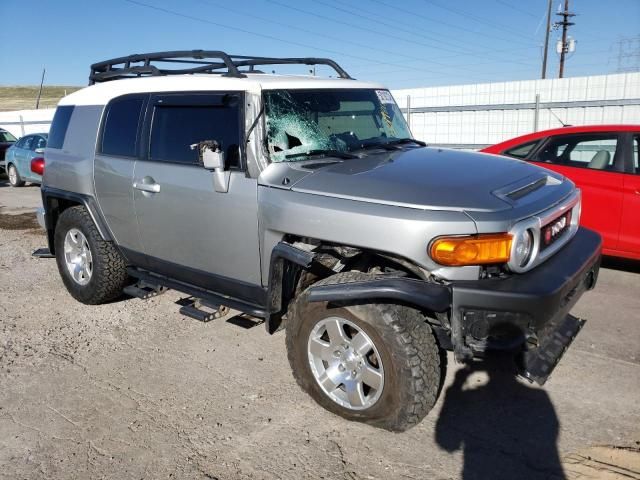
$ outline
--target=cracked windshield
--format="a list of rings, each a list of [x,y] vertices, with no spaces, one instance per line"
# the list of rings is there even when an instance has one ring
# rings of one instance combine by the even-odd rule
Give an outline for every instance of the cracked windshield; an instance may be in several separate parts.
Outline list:
[[[277,90],[265,92],[268,147],[271,161],[276,162],[302,160],[309,155],[333,152],[346,154],[352,151],[412,137],[402,114],[388,90],[358,89],[345,89],[343,90]]]

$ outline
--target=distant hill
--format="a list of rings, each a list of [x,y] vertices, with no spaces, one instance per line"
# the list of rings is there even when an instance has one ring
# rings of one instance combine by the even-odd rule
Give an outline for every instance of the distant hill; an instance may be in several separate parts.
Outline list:
[[[7,111],[29,109],[35,109],[39,86],[0,86],[0,111]],[[83,87],[71,86],[44,86],[40,101],[39,108],[48,108],[55,107],[61,98]]]

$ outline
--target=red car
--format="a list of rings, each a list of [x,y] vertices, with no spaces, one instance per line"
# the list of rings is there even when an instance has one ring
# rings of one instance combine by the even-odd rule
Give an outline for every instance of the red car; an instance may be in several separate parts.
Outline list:
[[[568,177],[582,190],[582,205],[581,224],[599,232],[604,239],[603,254],[640,260],[640,125],[600,125],[596,126],[566,127],[538,132],[518,137],[486,148],[481,152],[504,155],[533,162]]]

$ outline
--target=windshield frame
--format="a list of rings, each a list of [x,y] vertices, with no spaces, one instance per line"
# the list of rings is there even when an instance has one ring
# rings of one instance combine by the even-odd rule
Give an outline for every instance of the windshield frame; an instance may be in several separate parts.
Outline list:
[[[267,100],[267,95],[272,93],[281,91],[306,92],[338,91],[342,92],[361,91],[373,92],[382,91],[389,93],[394,105],[401,118],[409,138],[413,140],[414,138],[409,125],[401,109],[396,102],[389,89],[382,87],[366,86],[368,87],[342,88],[337,88],[333,87],[327,88],[318,87],[310,88],[283,88],[263,89],[261,93],[262,109],[262,126],[264,138],[262,142],[263,146],[263,151],[266,157],[268,164],[275,163],[294,163],[306,160],[319,154],[306,155],[294,153],[293,157],[280,160],[273,160],[269,137],[269,108]],[[404,137],[370,137],[382,139],[386,138],[387,141],[373,142],[366,142],[355,148],[346,148],[343,153],[350,154],[363,152],[367,147],[371,148],[372,145],[380,145],[381,147],[396,140],[402,140],[407,139]],[[319,150],[312,147],[308,150]]]

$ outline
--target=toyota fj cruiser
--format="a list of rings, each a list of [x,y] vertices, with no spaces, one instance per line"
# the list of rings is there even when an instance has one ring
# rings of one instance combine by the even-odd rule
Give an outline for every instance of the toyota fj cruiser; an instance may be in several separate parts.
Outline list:
[[[40,218],[65,286],[73,297],[86,304],[105,303],[124,292],[144,299],[172,288],[190,296],[180,312],[207,322],[232,308],[263,320],[269,333],[285,328],[289,361],[298,384],[322,406],[340,416],[392,430],[404,430],[419,422],[433,406],[440,391],[448,349],[462,362],[491,349],[519,349],[521,375],[542,385],[584,322],[568,314],[581,295],[596,284],[602,242],[597,234],[579,226],[580,193],[569,180],[553,172],[505,157],[427,147],[413,137],[390,92],[380,85],[356,81],[332,60],[316,58],[266,58],[231,56],[223,52],[198,50],[135,55],[92,64],[89,87],[62,98],[55,114],[46,151]],[[335,70],[334,78],[266,74],[256,68],[293,64],[322,66]]]

